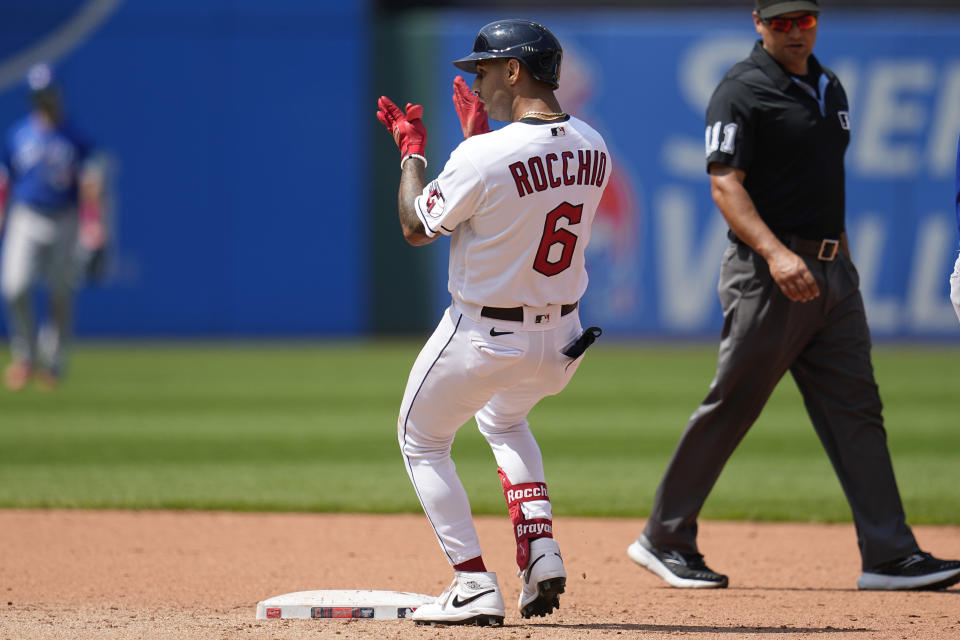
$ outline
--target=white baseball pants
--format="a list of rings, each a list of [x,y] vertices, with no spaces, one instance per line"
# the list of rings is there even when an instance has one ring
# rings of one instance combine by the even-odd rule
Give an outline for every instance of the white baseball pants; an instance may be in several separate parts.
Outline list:
[[[66,210],[53,215],[45,215],[21,203],[15,203],[11,208],[4,238],[0,287],[8,312],[8,328],[13,358],[59,372],[63,365],[64,348],[70,334],[73,294],[77,280],[76,254],[78,218],[75,210]],[[35,327],[32,294],[33,287],[42,278],[49,292],[48,318],[38,333]]]
[[[405,465],[424,510],[451,565],[455,565],[482,555],[467,496],[450,455],[455,434],[472,415],[491,448],[497,463],[512,484],[546,481],[540,450],[528,426],[527,415],[541,398],[561,392],[581,362],[560,353],[580,335],[581,327],[576,310],[561,318],[559,305],[540,309],[525,308],[525,322],[498,321],[479,316],[479,309],[456,302],[444,312],[443,318],[415,361],[406,386],[398,422],[398,438]],[[523,503],[524,514],[530,518],[553,518],[549,500]]]
[[[954,270],[950,277],[950,297],[951,301],[959,320],[960,318],[960,254],[955,263]]]

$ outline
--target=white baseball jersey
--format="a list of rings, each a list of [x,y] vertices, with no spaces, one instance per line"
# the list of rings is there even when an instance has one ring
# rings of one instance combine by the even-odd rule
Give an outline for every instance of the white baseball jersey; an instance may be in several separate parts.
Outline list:
[[[603,138],[585,122],[572,117],[564,122],[531,124],[517,121],[495,131],[466,139],[454,151],[438,178],[426,186],[415,207],[428,235],[451,235],[448,288],[454,300],[495,307],[542,306],[575,302],[585,293],[588,279],[583,255],[590,238],[590,226],[613,167]]]
[[[398,421],[398,438],[409,475],[434,532],[451,566],[482,555],[468,499],[450,456],[454,434],[472,416],[491,447],[501,473],[511,484],[546,483],[540,450],[526,420],[529,412],[541,398],[562,391],[582,361],[564,352],[582,332],[577,308],[563,315],[560,305],[577,302],[588,286],[583,254],[590,238],[590,227],[612,168],[602,137],[582,121],[572,118],[564,122],[537,124],[515,122],[497,131],[471,137],[459,145],[441,173],[416,200],[416,209],[429,235],[451,235],[449,287],[453,302],[419,355],[407,381]],[[521,504],[523,521],[552,523],[552,508],[547,496]],[[502,321],[469,312],[483,306],[512,308],[524,305],[523,320]]]

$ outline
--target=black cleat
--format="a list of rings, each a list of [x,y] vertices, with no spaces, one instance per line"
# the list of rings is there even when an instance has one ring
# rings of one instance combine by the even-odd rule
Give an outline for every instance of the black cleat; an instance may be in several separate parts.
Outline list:
[[[729,578],[712,570],[704,563],[702,555],[697,553],[690,554],[672,550],[664,550],[653,546],[644,534],[627,548],[628,557],[660,577],[672,586],[680,588],[727,588]]]
[[[960,582],[960,561],[939,559],[926,552],[919,551],[904,558],[885,564],[870,572],[864,571],[856,582],[860,590],[942,590]]]
[[[565,591],[566,573],[557,543],[551,538],[540,538],[530,541],[530,553],[528,565],[520,574],[521,580],[521,591],[518,603],[518,608],[523,618],[529,618],[533,616],[544,616],[559,608],[559,595]]]
[[[522,607],[521,614],[523,618],[530,618],[534,616],[543,617],[560,608],[559,601],[559,595],[564,593],[566,578],[560,577],[543,581],[537,584],[538,595],[534,600]]]

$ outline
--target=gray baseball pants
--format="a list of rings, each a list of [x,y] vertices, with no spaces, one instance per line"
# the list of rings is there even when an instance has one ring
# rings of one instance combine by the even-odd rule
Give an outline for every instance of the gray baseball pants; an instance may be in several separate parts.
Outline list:
[[[644,533],[653,546],[697,554],[697,516],[731,454],[754,423],[781,377],[789,370],[802,394],[807,411],[851,506],[864,571],[919,550],[906,521],[889,454],[881,412],[882,406],[870,358],[871,342],[855,267],[842,251],[832,263],[804,256],[819,288],[821,296],[807,303],[790,302],[774,282],[764,259],[745,245],[733,242],[724,253],[718,289],[724,316],[716,375],[703,402],[693,414],[679,442],[655,496],[655,502]]]
[[[0,272],[0,289],[6,305],[12,355],[13,359],[51,370],[57,374],[64,367],[65,347],[71,335],[73,296],[77,281],[76,255],[78,220],[75,209],[64,210],[53,215],[45,215],[22,203],[14,203],[11,208],[5,234]],[[49,295],[49,305],[46,322],[37,331],[32,297],[33,287],[41,281],[46,285]]]

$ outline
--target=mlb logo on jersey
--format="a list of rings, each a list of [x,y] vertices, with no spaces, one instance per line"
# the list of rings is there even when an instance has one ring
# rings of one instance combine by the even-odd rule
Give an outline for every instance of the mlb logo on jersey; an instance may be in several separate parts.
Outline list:
[[[551,133],[553,137],[565,136],[565,128],[561,126],[551,128]]]
[[[850,120],[848,111],[838,111],[837,114],[840,121],[841,128],[845,130],[850,130]]]

